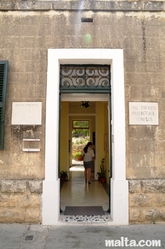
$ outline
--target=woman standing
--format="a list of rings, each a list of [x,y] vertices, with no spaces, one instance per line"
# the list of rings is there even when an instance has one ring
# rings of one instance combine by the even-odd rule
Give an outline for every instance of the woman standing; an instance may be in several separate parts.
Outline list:
[[[84,157],[84,166],[85,170],[84,173],[86,183],[88,180],[88,184],[91,184],[91,169],[93,168],[94,160],[95,157],[94,152],[92,148],[92,143],[90,142],[89,141],[85,147],[84,146],[83,153],[82,153]]]

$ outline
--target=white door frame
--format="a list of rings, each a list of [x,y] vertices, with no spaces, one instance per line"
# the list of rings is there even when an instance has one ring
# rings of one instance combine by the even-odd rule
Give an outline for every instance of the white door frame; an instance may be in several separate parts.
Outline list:
[[[123,49],[49,49],[48,54],[47,90],[46,103],[46,125],[45,148],[45,179],[43,182],[42,209],[42,225],[54,225],[60,223],[60,180],[58,176],[59,146],[59,93],[60,71],[60,64],[107,64],[111,65],[111,97],[112,119],[112,165],[111,194],[111,215],[112,221],[108,223],[109,225],[128,224],[128,182],[126,179],[126,171],[125,126],[125,107],[124,84],[124,76],[123,53]]]

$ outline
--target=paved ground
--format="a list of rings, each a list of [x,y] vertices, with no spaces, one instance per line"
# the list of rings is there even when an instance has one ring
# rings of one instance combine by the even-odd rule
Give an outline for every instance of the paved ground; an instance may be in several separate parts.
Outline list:
[[[165,248],[165,224],[132,225],[124,226],[88,225],[84,224],[67,225],[49,226],[32,225],[18,224],[0,224],[0,249],[65,249],[69,249],[73,248],[80,249],[91,249],[114,248],[135,248],[135,240],[138,244],[140,240],[142,246],[139,245],[138,248]],[[152,240],[160,240],[161,244],[161,247],[151,246]],[[110,247],[107,241],[104,240],[114,240]],[[131,243],[131,247],[129,243]]]

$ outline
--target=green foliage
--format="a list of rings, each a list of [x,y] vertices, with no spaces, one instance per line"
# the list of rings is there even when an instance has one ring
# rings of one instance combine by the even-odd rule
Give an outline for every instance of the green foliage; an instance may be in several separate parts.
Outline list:
[[[81,127],[79,128],[83,127],[81,128],[85,127],[88,127],[89,125],[89,121],[81,120],[76,120],[74,121],[73,122],[73,126],[76,127]]]
[[[97,175],[100,177],[106,177],[106,170],[104,165],[105,163],[105,158],[102,158],[100,166],[100,172],[97,172]]]
[[[80,155],[86,145],[89,141],[89,136],[84,136],[86,137],[73,137],[72,140],[72,158],[77,160],[77,156],[81,156]],[[83,159],[78,159],[81,160]],[[76,154],[77,153],[79,154]]]
[[[80,137],[89,136],[89,121],[83,120],[74,120],[73,123],[72,137]]]
[[[68,172],[66,171],[61,171],[60,173],[60,177],[66,177],[67,180],[68,178]]]
[[[77,161],[78,157],[81,157],[82,155],[82,153],[80,152],[75,152],[74,157]]]
[[[87,129],[74,129],[76,130],[72,130],[72,137],[78,137],[76,138],[80,137],[89,136],[89,130]]]
[[[82,153],[80,152],[76,152],[74,155],[74,157],[76,157],[82,155]]]

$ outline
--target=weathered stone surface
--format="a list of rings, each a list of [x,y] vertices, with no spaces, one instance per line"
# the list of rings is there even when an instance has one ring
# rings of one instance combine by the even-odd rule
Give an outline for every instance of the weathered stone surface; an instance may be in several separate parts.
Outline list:
[[[49,48],[100,48],[124,49],[124,81],[126,92],[125,100],[126,124],[126,149],[127,177],[130,181],[129,185],[130,219],[138,222],[149,220],[151,215],[149,210],[159,210],[160,214],[155,216],[159,219],[164,219],[164,214],[162,210],[164,204],[165,182],[165,140],[164,136],[165,124],[165,114],[164,110],[165,100],[165,75],[164,71],[165,51],[164,45],[165,31],[165,20],[164,13],[157,12],[164,9],[164,2],[156,2],[96,1],[85,1],[82,6],[84,16],[92,15],[93,23],[81,23],[80,12],[72,11],[80,7],[78,1],[23,1],[0,1],[0,9],[13,10],[0,12],[0,56],[1,60],[8,59],[10,67],[8,78],[5,124],[5,148],[0,153],[0,164],[1,194],[1,208],[14,209],[21,206],[20,220],[26,221],[22,214],[27,207],[30,211],[27,215],[27,220],[35,220],[34,216],[40,217],[37,210],[35,215],[35,206],[39,211],[40,201],[39,196],[42,192],[41,182],[45,176],[45,131],[47,64],[47,53]],[[41,140],[41,153],[26,153],[22,151],[22,131],[15,133],[11,127],[11,101],[33,101],[42,101],[43,109],[42,126],[36,130],[40,132]],[[128,105],[129,101],[144,101],[159,102],[159,126],[129,126],[129,114]],[[85,42],[84,37],[88,32],[91,36],[90,44]],[[99,10],[104,9],[104,12],[91,10]],[[117,12],[111,12],[111,10],[120,10]],[[146,215],[141,215],[142,209]],[[43,11],[44,10],[51,8],[51,11]],[[146,12],[141,12],[144,8]],[[34,12],[39,9],[43,10]],[[137,179],[136,181],[130,179]]]
[[[28,180],[27,185],[31,193],[38,193],[38,194],[42,193],[42,181],[38,181],[34,180],[33,181],[29,181]]]
[[[37,223],[41,222],[40,213],[39,207],[38,209],[34,209],[30,208],[26,210],[25,215],[25,222],[36,223]]]
[[[165,220],[165,210],[163,207],[162,209],[156,208],[131,208],[130,213],[130,222],[133,223],[148,223],[164,222]]]
[[[2,180],[1,183],[1,192],[4,193],[24,193],[26,190],[26,181],[12,180]]]
[[[153,197],[148,195],[142,194],[136,195],[138,194],[133,194],[135,195],[130,195],[130,207],[145,207],[152,206],[153,204],[153,199],[152,201]]]
[[[142,183],[142,191],[145,193],[165,193],[165,180],[164,180],[158,179],[160,180],[143,180]]]
[[[149,194],[152,195],[153,203],[156,205],[154,206],[160,207],[165,206],[165,194],[163,193],[155,193],[157,194],[153,196],[153,194]]]
[[[164,10],[164,2],[148,2],[143,4],[143,2],[139,2],[119,1],[96,1],[94,2],[90,0],[84,2],[82,3],[80,8],[80,5],[78,1],[45,1],[24,1],[26,0],[14,2],[9,0],[7,1],[1,1],[0,4],[0,9],[3,10],[53,10],[51,9],[60,10],[96,10],[127,11],[156,11],[160,11]]]
[[[138,208],[134,207],[136,208],[131,208],[129,214],[129,218],[130,222],[141,222],[142,220],[141,212],[140,208]]]
[[[146,209],[142,209],[142,218],[143,220],[155,223],[157,221],[165,221],[165,208],[160,209],[158,208],[150,208]]]
[[[10,208],[12,207],[16,207],[19,199],[19,196],[18,195],[8,194],[0,194],[0,207],[6,207]]]
[[[26,195],[19,197],[18,204],[18,206],[21,208],[26,208],[24,209],[29,208],[39,208],[41,203],[40,202],[40,198],[39,196],[31,195]]]
[[[11,223],[16,222],[25,222],[25,211],[24,209],[12,208],[10,209],[6,207],[7,208],[1,208],[0,211],[0,222],[10,223],[11,221]]]
[[[137,193],[141,192],[141,180],[129,180],[129,192],[132,193]]]
[[[154,9],[155,11],[158,10],[163,10],[164,8],[164,2],[163,1],[161,2],[145,2],[144,5],[144,9],[149,11]]]
[[[130,218],[130,222],[151,222],[164,221],[165,219],[165,196],[164,187],[165,181],[160,179],[158,180],[129,180],[129,196]]]

